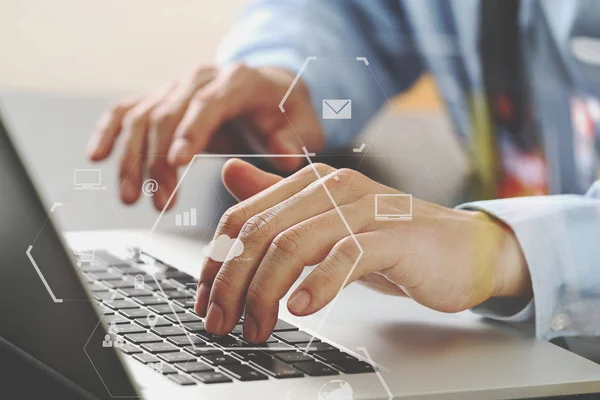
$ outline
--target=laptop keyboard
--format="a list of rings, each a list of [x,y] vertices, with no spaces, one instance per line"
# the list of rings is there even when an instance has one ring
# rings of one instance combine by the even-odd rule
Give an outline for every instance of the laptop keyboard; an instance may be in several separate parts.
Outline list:
[[[193,277],[157,260],[152,263],[162,266],[159,272],[148,270],[155,267],[141,262],[135,263],[122,260],[106,251],[96,249],[92,262],[81,262],[79,269],[91,292],[98,303],[118,347],[124,353],[180,385],[212,384],[264,380],[271,378],[277,379],[375,372],[371,365],[338,349],[333,345],[314,338],[309,349],[305,351],[311,335],[282,320],[278,320],[273,333],[266,343],[259,345],[251,344],[243,340],[242,331],[243,317],[229,335],[217,336],[209,334],[204,327],[204,319],[194,313],[196,281]],[[161,283],[159,288],[153,277]]]

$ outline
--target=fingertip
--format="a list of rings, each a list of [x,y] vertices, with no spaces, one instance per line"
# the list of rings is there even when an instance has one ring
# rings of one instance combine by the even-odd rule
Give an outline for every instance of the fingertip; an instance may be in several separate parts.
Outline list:
[[[309,309],[312,297],[310,293],[306,289],[302,289],[295,292],[289,299],[287,303],[288,310],[293,314],[297,316],[302,316],[308,314],[307,310]]]
[[[192,151],[190,144],[187,140],[182,138],[177,138],[179,139],[175,139],[170,148],[168,153],[167,160],[172,166],[180,166],[189,163],[193,156]]]

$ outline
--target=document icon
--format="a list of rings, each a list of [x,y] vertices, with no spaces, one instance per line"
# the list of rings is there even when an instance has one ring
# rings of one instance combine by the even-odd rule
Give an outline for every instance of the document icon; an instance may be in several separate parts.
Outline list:
[[[350,99],[324,99],[322,106],[322,119],[351,119],[351,111],[352,103]]]

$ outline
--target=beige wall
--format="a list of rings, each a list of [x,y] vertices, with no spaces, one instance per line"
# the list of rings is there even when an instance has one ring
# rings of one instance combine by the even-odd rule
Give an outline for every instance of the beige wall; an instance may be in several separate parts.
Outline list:
[[[219,41],[227,31],[245,0],[94,0],[2,0],[0,8],[0,87],[71,91],[93,94],[136,92],[150,88],[177,75],[195,62],[212,62]]]

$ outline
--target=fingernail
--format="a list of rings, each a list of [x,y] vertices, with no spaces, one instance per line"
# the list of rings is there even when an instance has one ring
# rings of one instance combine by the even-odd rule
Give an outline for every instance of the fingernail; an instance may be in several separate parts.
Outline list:
[[[244,338],[249,341],[254,341],[257,335],[258,331],[258,327],[255,319],[250,314],[246,313],[244,318],[243,333]]]
[[[196,311],[199,316],[204,317],[206,316],[207,308],[210,292],[210,286],[206,283],[201,283],[197,290],[197,296]]]
[[[209,307],[206,319],[206,329],[211,333],[215,334],[221,332],[223,321],[223,311],[221,307],[217,304],[213,302]]]
[[[130,202],[134,201],[136,196],[136,189],[132,183],[130,182],[125,182],[122,188],[123,197],[125,201]]]
[[[170,164],[181,162],[179,161],[185,157],[183,156],[188,156],[190,152],[189,147],[189,143],[184,139],[176,139],[171,146],[168,155],[168,160]]]
[[[301,290],[294,294],[288,301],[288,308],[292,311],[296,313],[300,313],[306,309],[310,302],[311,296],[309,292],[305,290]]]

